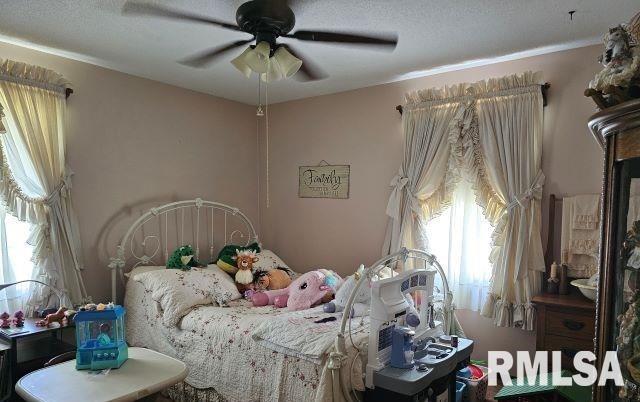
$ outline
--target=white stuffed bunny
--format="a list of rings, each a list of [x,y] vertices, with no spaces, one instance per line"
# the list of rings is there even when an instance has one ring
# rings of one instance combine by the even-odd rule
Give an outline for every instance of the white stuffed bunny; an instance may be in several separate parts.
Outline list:
[[[347,304],[348,299],[365,269],[364,265],[360,265],[357,271],[352,275],[347,277],[335,295],[335,299],[331,302],[324,304],[323,308],[324,312],[329,313],[342,312]],[[369,313],[371,298],[371,292],[370,283],[366,282],[359,289],[353,304],[351,313],[351,317],[359,317],[367,315]],[[406,323],[413,327],[417,327],[420,323],[420,319],[413,300],[411,296],[406,293],[405,297],[410,306],[406,319]],[[380,279],[387,277],[391,277],[393,274],[389,268],[385,267],[379,272]]]
[[[348,276],[336,293],[333,301],[324,305],[323,310],[328,313],[341,312],[343,311],[347,303],[348,299],[356,285],[360,277],[364,272],[365,266],[361,264],[355,274]],[[370,306],[371,290],[368,284],[364,284],[359,289],[352,308],[352,317],[358,317],[366,315]]]

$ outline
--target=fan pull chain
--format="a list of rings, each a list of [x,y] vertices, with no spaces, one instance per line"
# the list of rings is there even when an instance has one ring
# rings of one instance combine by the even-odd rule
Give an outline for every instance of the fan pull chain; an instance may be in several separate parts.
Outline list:
[[[266,134],[265,138],[266,144],[266,207],[269,208],[270,206],[270,182],[269,159],[269,124],[268,101],[268,84],[265,83],[265,121],[266,131],[265,129]]]

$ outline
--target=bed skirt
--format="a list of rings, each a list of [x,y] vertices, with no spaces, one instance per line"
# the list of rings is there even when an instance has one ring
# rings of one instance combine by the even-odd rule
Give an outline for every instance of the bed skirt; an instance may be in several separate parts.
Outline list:
[[[164,393],[174,402],[225,402],[224,398],[213,388],[199,389],[194,387],[183,381],[166,389]]]

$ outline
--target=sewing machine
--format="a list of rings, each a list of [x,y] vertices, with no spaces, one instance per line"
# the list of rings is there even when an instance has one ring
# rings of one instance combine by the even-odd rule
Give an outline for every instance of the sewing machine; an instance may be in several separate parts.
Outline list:
[[[457,347],[440,340],[445,339],[442,322],[435,320],[432,300],[436,270],[416,269],[401,273],[391,278],[374,281],[371,286],[372,298],[370,314],[370,329],[367,367],[365,381],[367,388],[365,400],[370,401],[455,401],[455,373],[459,366],[464,366],[469,359],[473,348],[473,341],[465,339],[459,339]],[[445,282],[445,294],[448,294],[448,287]],[[414,316],[417,312],[419,323]],[[413,300],[415,295],[415,309]]]

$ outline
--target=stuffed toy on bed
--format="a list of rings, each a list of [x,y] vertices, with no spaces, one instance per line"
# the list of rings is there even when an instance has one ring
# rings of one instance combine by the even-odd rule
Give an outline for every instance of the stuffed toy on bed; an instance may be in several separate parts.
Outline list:
[[[254,290],[259,291],[284,289],[291,284],[292,280],[291,270],[287,268],[279,267],[266,271],[258,271],[254,273]]]
[[[176,248],[167,261],[166,266],[169,269],[177,269],[188,270],[193,267],[200,267],[205,266],[198,262],[195,258],[195,253],[191,245],[186,245]]]
[[[258,307],[272,304],[280,308],[287,307],[289,311],[294,311],[307,309],[317,304],[331,300],[343,281],[341,277],[333,271],[324,269],[320,269],[304,273],[296,279],[286,288],[278,290],[274,290],[254,293],[252,296],[253,305]]]
[[[236,261],[237,270],[235,277],[236,284],[241,294],[248,290],[253,289],[253,283],[254,279],[253,270],[253,264],[257,262],[258,258],[253,250],[240,250],[236,249],[236,255],[231,258]]]
[[[237,250],[243,251],[246,250],[250,250],[256,253],[260,253],[261,249],[258,243],[253,243],[247,246],[231,245],[227,245],[222,248],[219,253],[216,261],[216,265],[221,269],[231,275],[234,276],[238,270],[236,261],[234,258],[237,254]]]
[[[346,278],[336,293],[334,301],[327,303],[323,306],[323,311],[327,313],[343,312],[347,303],[361,276],[364,275],[365,268],[364,265],[360,265],[359,269],[352,275]],[[351,311],[351,317],[359,317],[368,315],[370,309],[371,299],[371,282],[366,281],[359,288],[354,300]],[[405,298],[410,307],[406,319],[407,324],[413,327],[417,327],[420,323],[419,315],[415,307],[413,299],[409,294],[405,294]],[[383,279],[392,277],[392,270],[386,267],[378,274],[378,279]]]
[[[328,313],[341,312],[343,311],[351,294],[364,271],[365,267],[362,264],[357,271],[352,275],[346,278],[341,286],[336,293],[334,300],[324,305],[323,310]],[[358,317],[366,315],[370,307],[371,297],[371,289],[369,283],[364,283],[359,289],[353,304],[351,314],[352,317]]]

